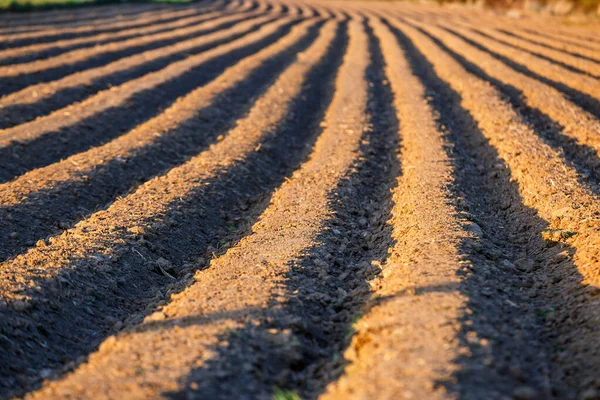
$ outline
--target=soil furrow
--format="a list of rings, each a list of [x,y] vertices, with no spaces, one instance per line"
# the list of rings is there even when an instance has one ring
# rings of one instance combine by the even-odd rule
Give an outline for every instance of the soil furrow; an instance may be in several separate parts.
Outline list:
[[[165,10],[151,12],[146,15],[142,15],[129,18],[111,18],[106,21],[99,21],[99,25],[90,25],[84,22],[82,26],[77,27],[61,26],[28,32],[19,33],[14,31],[4,32],[0,37],[3,41],[0,48],[5,49],[16,48],[21,46],[25,46],[78,38],[82,38],[102,34],[107,34],[120,31],[127,28],[142,28],[153,23],[168,22],[177,18],[190,14],[196,14],[198,10],[185,10],[174,12],[165,12]],[[223,8],[222,3],[217,3],[217,5],[209,7],[203,8],[201,12],[208,13]]]
[[[543,38],[550,39],[555,44],[561,44],[564,46],[576,46],[587,48],[593,48],[598,45],[594,43],[593,38],[595,29],[592,24],[591,28],[586,30],[588,35],[593,36],[586,40],[576,39],[573,27],[565,27],[559,17],[557,20],[544,19],[543,26],[539,23],[540,19],[530,17],[523,20],[517,20],[496,15],[492,15],[485,13],[478,13],[475,15],[471,12],[464,13],[459,17],[452,11],[443,14],[446,20],[461,20],[474,26],[511,26],[515,32],[526,32],[538,38]],[[423,15],[439,14],[437,11],[424,13]],[[474,21],[480,21],[479,25]],[[548,26],[553,27],[548,30]]]
[[[89,24],[109,18],[128,17],[136,18],[141,14],[159,9],[164,9],[164,6],[156,5],[134,5],[130,4],[122,7],[116,6],[109,6],[75,10],[61,11],[49,11],[26,13],[23,14],[7,13],[2,16],[9,21],[4,22],[6,26],[14,28],[20,25],[31,25],[32,20],[41,25],[57,25],[73,23],[84,22]]]
[[[513,339],[517,331],[519,340],[492,340],[503,332],[488,319],[482,329],[492,346],[509,349],[500,353],[529,355],[529,361],[542,357],[529,368],[521,369],[511,379],[522,377],[531,380],[532,389],[543,397],[554,395],[560,398],[570,385],[582,396],[600,385],[594,372],[600,360],[600,353],[594,344],[598,339],[595,327],[600,319],[594,300],[600,294],[598,270],[594,266],[593,260],[597,259],[598,224],[597,218],[599,199],[585,187],[579,184],[576,172],[562,162],[560,154],[544,143],[502,95],[487,82],[470,74],[448,55],[443,53],[427,37],[405,24],[397,24],[432,63],[436,73],[459,97],[461,107],[468,111],[481,131],[481,138],[489,142],[491,154],[497,150],[498,171],[510,170],[510,177],[501,172],[493,171],[487,173],[488,179],[498,176],[509,182],[518,181],[518,195],[529,216],[518,213],[504,216],[494,226],[500,239],[513,240],[514,258],[502,266],[524,276],[521,287],[513,292],[524,294],[515,303],[510,294],[506,297],[519,308],[523,306],[523,316],[513,319],[513,328],[506,333]],[[500,383],[504,373],[512,374],[510,365],[495,363],[493,357],[488,369],[489,380],[482,374],[474,377],[472,384],[493,389],[495,379]],[[517,204],[509,197],[491,200],[490,204],[495,205],[499,215]],[[543,360],[545,346],[551,346],[550,355],[555,367],[546,372]],[[490,158],[479,169],[485,174],[490,163],[497,160]],[[545,320],[543,325],[535,321],[532,309]],[[537,352],[529,346],[537,341],[542,342]],[[511,235],[511,229],[518,231],[521,235]],[[549,338],[549,345],[544,345],[544,336]],[[509,220],[512,225],[504,232]],[[501,397],[502,392],[496,392],[495,396]],[[470,180],[468,185],[477,189]],[[534,299],[528,305],[527,298]]]
[[[241,261],[240,271],[247,271],[251,265],[268,266],[268,279],[275,280],[275,290],[268,302],[268,310],[257,307],[239,308],[237,320],[240,328],[222,334],[218,339],[227,345],[210,349],[211,356],[204,365],[194,370],[186,377],[184,390],[168,393],[169,398],[190,397],[229,398],[238,393],[248,393],[251,398],[271,398],[283,391],[308,399],[317,398],[329,382],[337,378],[346,364],[340,354],[348,343],[352,324],[369,294],[368,280],[375,275],[391,244],[390,227],[385,224],[391,208],[389,190],[398,171],[397,160],[394,156],[397,145],[397,124],[390,107],[390,94],[384,79],[380,49],[370,34],[369,47],[372,59],[365,74],[369,83],[367,128],[363,133],[357,157],[342,179],[329,189],[327,214],[312,244],[288,260],[286,254],[277,254],[265,261],[269,248],[282,249],[280,242],[300,240],[292,230],[300,229],[296,212],[277,196],[272,203],[278,205],[271,215],[267,211],[255,233],[261,236],[246,247],[240,246],[236,253],[259,251],[260,257],[233,256],[215,261],[224,263]],[[280,230],[281,240],[267,240],[266,233],[275,218],[287,218]],[[256,273],[254,280],[258,280],[265,275],[265,271]],[[188,312],[182,318],[198,318]],[[198,293],[207,282],[193,292]],[[299,200],[311,202],[310,197]],[[242,373],[235,373],[237,367]]]
[[[508,23],[504,20],[500,22],[496,17],[490,18],[490,17],[485,18],[485,26],[494,26],[500,30],[506,30],[501,27],[510,26],[514,28],[512,32],[515,37],[527,37],[533,40],[535,44],[547,43],[551,43],[555,46],[561,46],[559,49],[570,51],[571,50],[577,51],[596,50],[600,50],[596,45],[589,41],[585,42],[569,41],[563,30],[563,34],[558,33],[560,29],[553,32],[545,31],[546,32],[537,31],[531,28],[531,22],[526,23],[511,21]],[[468,17],[463,19],[463,22],[471,24],[473,26],[482,26],[476,24],[473,18]],[[591,57],[597,59],[597,53]],[[557,27],[553,26],[554,30]]]
[[[96,27],[87,25],[78,29],[62,26],[54,28],[21,33],[12,31],[4,32],[1,31],[0,37],[4,42],[1,47],[3,52],[18,51],[18,47],[25,48],[31,46],[52,46],[52,43],[47,43],[44,39],[45,35],[55,38],[53,41],[82,39],[80,40],[90,39],[89,36],[96,36],[105,35],[112,32],[117,34],[123,30],[134,29],[142,29],[156,23],[168,23],[183,18],[194,16],[206,12],[207,9],[183,9],[185,10],[160,11],[162,12],[155,11],[138,17],[134,19],[122,21],[120,20],[108,24],[104,24],[104,28],[109,31],[104,32]],[[71,32],[81,35],[74,38],[61,39],[60,35]],[[41,39],[39,43],[27,43],[27,41],[21,42],[24,39]],[[101,31],[96,33],[96,30]]]
[[[562,42],[569,44],[596,50],[600,50],[600,41],[593,36],[583,38],[579,36],[575,36],[571,33],[567,31],[560,29],[554,31],[550,31],[541,32],[537,30],[533,29],[529,27],[524,27],[523,30],[538,36],[549,38],[555,41]]]
[[[460,251],[460,240],[469,236],[462,232],[461,224],[466,223],[464,216],[459,217],[451,201],[452,168],[443,131],[437,128],[435,113],[426,101],[434,94],[420,84],[392,32],[377,19],[370,20],[380,41],[387,64],[386,70],[394,93],[393,101],[400,124],[401,152],[397,156],[401,161],[402,173],[393,192],[391,218],[388,223],[392,229],[393,247],[380,275],[371,285],[374,289],[373,298],[365,308],[365,314],[352,325],[356,332],[345,356],[349,364],[340,380],[329,386],[323,399],[360,398],[400,399],[405,398],[448,398],[448,392],[436,386],[436,382],[449,379],[455,370],[454,359],[461,353],[455,337],[461,309],[466,301],[458,291],[460,280],[456,273],[465,268]]]
[[[37,240],[59,232],[84,216],[104,206],[140,183],[184,161],[204,148],[217,139],[218,132],[224,129],[246,109],[251,99],[272,73],[274,68],[281,65],[280,59],[290,55],[301,43],[289,49],[285,48],[296,38],[286,37],[231,67],[213,81],[197,89],[175,103],[163,113],[136,128],[118,139],[45,168],[34,171],[0,188],[2,192],[0,214],[3,221],[0,242],[0,256],[3,260],[28,246],[34,245]]]
[[[597,50],[590,51],[584,48],[578,48],[564,44],[561,45],[560,42],[533,35],[525,31],[511,31],[497,27],[496,29],[505,34],[536,45],[567,54],[571,56],[597,63],[600,62],[600,57],[598,54]]]
[[[77,26],[85,25],[92,26],[97,25],[94,23],[90,23],[84,20],[80,22],[76,21],[77,16],[66,14],[69,21],[58,21],[54,23],[43,24],[45,20],[39,14],[35,15],[29,13],[20,15],[28,16],[26,20],[20,21],[16,17],[20,14],[8,13],[3,13],[2,16],[5,17],[0,26],[0,34],[11,34],[17,37],[22,34],[36,33],[42,31],[49,31],[59,26],[68,29]],[[133,16],[117,15],[113,15],[101,17],[97,20],[100,23],[105,23],[111,19],[118,22],[127,21],[131,22],[137,19],[141,19],[159,14],[162,10],[159,11],[156,7],[139,13]],[[6,20],[7,15],[11,15],[10,20]],[[37,20],[42,24],[35,24]],[[41,14],[45,16],[48,12]],[[64,11],[62,16],[65,17]]]
[[[537,46],[524,44],[521,40],[516,40],[508,36],[490,29],[474,29],[469,27],[469,30],[473,31],[482,36],[504,45],[526,52],[536,57],[544,60],[575,73],[584,74],[596,79],[600,78],[600,64],[597,62],[591,62],[566,55],[559,52],[544,49]]]
[[[422,17],[430,17],[434,15],[442,20],[449,21],[454,21],[468,24],[474,27],[495,27],[501,29],[508,26],[511,26],[511,32],[516,36],[522,34],[542,40],[555,45],[561,45],[564,49],[568,48],[575,49],[593,49],[594,44],[590,41],[584,42],[572,42],[566,38],[574,32],[569,28],[561,27],[562,21],[551,21],[547,19],[544,22],[545,25],[552,26],[552,30],[545,29],[537,30],[534,27],[537,23],[534,18],[529,18],[522,20],[506,18],[500,15],[484,13],[474,13],[470,11],[459,13],[455,10],[444,12],[438,9],[433,9],[425,10],[421,7],[417,7],[410,10],[413,14]],[[589,32],[594,31],[592,27]]]
[[[123,40],[133,39],[144,35],[162,33],[179,28],[183,28],[195,25],[196,23],[218,18],[224,14],[220,11],[208,13],[195,12],[201,16],[195,16],[197,15],[174,18],[168,22],[153,22],[148,27],[129,29],[125,29],[121,31],[89,37],[72,39],[63,41],[55,41],[51,43],[38,44],[0,51],[0,66],[37,61],[56,56],[69,51],[84,48],[89,48]]]
[[[50,81],[78,71],[105,65],[117,59],[130,56],[134,54],[171,44],[175,44],[179,41],[213,33],[219,30],[233,26],[241,19],[255,17],[260,11],[244,15],[232,15],[205,22],[201,22],[191,27],[178,29],[171,31],[99,46],[89,49],[74,50],[52,58],[37,62],[0,67],[0,94],[4,95],[9,94],[33,84]],[[278,12],[271,12],[270,16],[276,16]]]
[[[276,17],[267,16],[246,24],[241,24],[231,30],[259,29],[231,42],[216,47],[171,64],[164,69],[148,74],[117,87],[106,90],[82,102],[67,107],[31,122],[5,131],[0,134],[0,152],[3,162],[1,175],[2,181],[7,181],[30,170],[51,164],[71,155],[112,140],[155,115],[179,97],[188,93],[200,84],[207,82],[228,66],[274,40],[299,19],[293,17],[276,20]]]
[[[268,91],[257,101],[248,115],[220,141],[187,163],[142,186],[133,193],[65,233],[63,240],[57,238],[47,248],[83,250],[60,268],[60,275],[46,284],[59,283],[61,277],[73,283],[72,297],[94,308],[95,318],[90,318],[81,307],[73,307],[68,296],[58,300],[77,321],[71,328],[89,338],[92,331],[100,331],[99,339],[114,329],[107,315],[120,320],[129,316],[128,324],[139,323],[145,314],[163,303],[176,288],[171,284],[177,283],[163,275],[158,267],[166,258],[170,265],[160,265],[167,272],[184,279],[180,282],[183,286],[195,269],[204,267],[202,258],[226,250],[228,241],[235,241],[252,222],[268,195],[305,155],[314,136],[306,132],[315,132],[321,115],[323,90],[329,86],[310,86],[305,78],[322,78],[327,81],[339,47],[328,47],[336,34],[335,22],[324,26],[324,32],[310,49],[298,55],[304,62],[292,64]],[[74,340],[79,334],[60,327],[45,341],[61,343],[66,354],[71,354],[73,346],[83,347]],[[94,259],[98,251],[118,262],[101,267]],[[99,248],[88,253],[80,246],[91,241]],[[85,287],[96,286],[94,299],[87,299]],[[50,292],[40,292],[36,297],[52,299]],[[96,339],[92,346],[86,345],[84,351],[89,351],[99,343]],[[107,232],[117,223],[119,232]],[[86,238],[76,239],[82,233]],[[82,242],[77,246],[73,240]],[[137,305],[132,300],[138,298]]]
[[[364,78],[368,62],[367,38],[359,22],[350,22],[350,45],[336,81],[337,89],[324,121],[326,125],[309,160],[274,193],[269,205],[253,228],[252,233],[222,256],[212,261],[209,268],[198,274],[195,283],[180,295],[170,306],[148,317],[143,325],[119,337],[110,339],[90,358],[90,362],[65,379],[47,387],[40,395],[59,395],[77,390],[77,395],[86,396],[89,390],[103,394],[104,378],[113,375],[113,391],[109,393],[130,398],[195,396],[206,394],[211,398],[224,398],[207,391],[194,393],[192,381],[186,388],[186,376],[216,352],[208,352],[220,337],[227,334],[227,328],[242,328],[244,322],[258,316],[251,313],[254,309],[265,318],[270,314],[279,322],[285,311],[281,307],[265,308],[269,303],[277,301],[279,292],[286,292],[281,282],[292,269],[289,263],[316,245],[315,240],[320,234],[327,216],[334,217],[332,208],[337,201],[329,196],[335,191],[335,184],[343,179],[350,171],[359,154],[360,140],[369,136],[362,131],[367,128],[367,85]],[[273,388],[266,383],[257,388],[251,384],[247,395],[254,398],[271,398]],[[95,374],[109,372],[95,381],[100,386],[88,387],[82,391],[75,388]],[[166,347],[155,348],[149,353],[142,345],[153,341],[160,334]],[[130,374],[136,369],[134,358],[139,356],[144,373],[137,376]],[[247,368],[243,367],[235,376],[242,378],[230,384],[243,383]],[[281,344],[279,330],[273,327],[274,331],[270,336]],[[153,354],[159,354],[164,363],[152,363]],[[106,370],[106,362],[119,367],[110,371]],[[273,343],[270,350],[279,353],[284,352]],[[165,317],[165,312],[172,321],[160,321],[159,316]],[[129,348],[128,355],[115,350]],[[282,362],[293,361],[281,354]],[[123,345],[111,346],[117,339]],[[266,326],[256,328],[266,332]],[[153,387],[143,384],[152,381]],[[279,232],[272,235],[274,228]]]
[[[595,79],[572,73],[557,66],[535,57],[489,40],[475,33],[468,35],[462,34],[456,29],[444,28],[449,32],[480,50],[485,52],[517,71],[552,87],[566,95],[570,100],[591,114],[600,119],[600,86]],[[520,61],[516,63],[511,56]],[[521,63],[527,61],[526,65]],[[471,38],[475,36],[477,40]]]
[[[458,342],[453,345],[456,366],[453,377],[442,377],[429,383],[447,397],[455,393],[462,398],[503,398],[513,393],[517,399],[521,391],[539,391],[546,396],[548,377],[548,343],[538,331],[540,323],[534,312],[536,303],[520,293],[522,278],[514,271],[503,267],[504,263],[513,263],[525,247],[521,241],[524,234],[517,231],[502,232],[502,217],[517,215],[524,220],[535,212],[526,210],[521,204],[515,185],[509,183],[510,171],[482,135],[468,110],[463,109],[460,96],[438,77],[430,61],[435,65],[440,63],[438,55],[433,56],[433,47],[422,43],[417,34],[395,30],[398,39],[406,50],[412,69],[426,86],[430,103],[437,117],[438,129],[445,133],[448,151],[454,165],[454,181],[451,187],[458,215],[471,237],[462,240],[458,249],[462,259],[460,270],[455,268],[461,278],[458,288],[465,302],[458,319],[460,327],[453,326]],[[440,286],[444,290],[457,290],[456,286]],[[519,340],[513,340],[514,331],[520,332]],[[506,210],[503,200],[514,208]],[[486,171],[497,171],[493,175]],[[449,343],[448,338],[441,343]],[[517,371],[525,371],[519,376]],[[441,392],[445,388],[449,393]]]
[[[487,28],[475,27],[466,23],[445,24],[441,21],[443,25],[450,27],[458,27],[472,31],[482,36],[507,46],[523,51],[557,65],[573,72],[584,74],[597,79],[600,77],[600,63],[594,60],[590,61],[557,51],[524,41],[518,37],[513,35],[508,35],[502,30],[498,31],[493,29]]]
[[[423,30],[438,46],[451,55],[468,71],[491,84],[504,93],[513,105],[540,136],[559,151],[563,151],[566,162],[578,170],[584,182],[597,192],[596,186],[600,181],[599,169],[600,163],[600,122],[595,118],[571,103],[558,91],[511,69],[487,54],[440,29],[424,25],[420,25]],[[593,181],[586,180],[591,175]]]
[[[69,27],[85,25],[92,26],[105,23],[109,21],[131,21],[151,15],[163,7],[155,5],[148,7],[139,7],[136,11],[126,7],[121,11],[115,7],[112,11],[98,14],[92,19],[79,15],[75,12],[61,11],[55,12],[60,14],[60,19],[51,20],[47,18],[53,13],[50,11],[39,13],[24,13],[24,14],[8,12],[1,14],[6,18],[2,23],[1,33],[11,33],[18,34],[53,29],[60,27]],[[18,18],[23,15],[25,18]]]
[[[94,94],[166,67],[170,64],[184,59],[189,56],[231,41],[240,37],[248,31],[241,30],[242,27],[255,26],[251,19],[261,17],[259,13],[247,15],[238,21],[238,26],[232,31],[226,31],[226,25],[221,31],[207,35],[180,41],[174,44],[165,43],[159,45],[156,49],[150,50],[115,61],[103,66],[75,73],[54,81],[29,86],[22,90],[0,98],[0,128],[4,129],[25,123],[64,107],[81,101]],[[250,21],[250,25],[244,23],[244,19]]]

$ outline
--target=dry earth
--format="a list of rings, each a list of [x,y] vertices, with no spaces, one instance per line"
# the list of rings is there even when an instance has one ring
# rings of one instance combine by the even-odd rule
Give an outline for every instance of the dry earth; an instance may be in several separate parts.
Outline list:
[[[600,399],[600,29],[597,25],[569,26],[539,17],[515,19],[474,11],[403,3],[254,0],[218,1],[181,6],[125,5],[0,17],[0,398],[59,399],[518,399]]]

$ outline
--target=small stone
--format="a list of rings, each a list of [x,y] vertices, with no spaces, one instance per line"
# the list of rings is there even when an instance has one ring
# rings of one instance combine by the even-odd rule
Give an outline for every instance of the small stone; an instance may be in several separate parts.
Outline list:
[[[554,218],[562,218],[573,212],[573,209],[570,207],[563,207],[563,208],[556,210],[555,210],[551,213],[551,217]]]
[[[71,227],[71,224],[69,222],[63,221],[59,221],[58,223],[58,227],[61,229],[67,229]]]
[[[17,239],[19,235],[18,234],[17,232],[11,232],[9,235],[10,238],[13,239]]]
[[[509,368],[509,372],[512,377],[522,382],[525,380],[525,374],[523,370],[520,367],[516,366],[510,366]]]
[[[525,272],[529,272],[533,270],[534,268],[533,261],[529,259],[525,258],[521,258],[515,262],[515,265],[518,270]]]
[[[513,398],[516,400],[535,400],[539,398],[538,392],[534,389],[530,387],[526,386],[521,386],[516,388],[513,394]]]
[[[600,400],[600,391],[592,388],[589,389],[584,391],[581,395],[581,400]]]
[[[532,288],[534,284],[534,283],[533,279],[529,278],[523,281],[522,286],[526,288]]]
[[[500,267],[505,270],[511,272],[512,272],[516,271],[516,266],[510,261],[506,259],[505,259],[500,262]]]
[[[42,379],[46,379],[50,377],[52,374],[52,370],[50,369],[42,369],[40,372],[40,376]]]
[[[472,233],[477,237],[482,237],[483,235],[483,231],[479,225],[473,222],[471,222],[465,227],[467,231]]]
[[[17,312],[22,312],[29,308],[30,304],[27,303],[27,302],[20,300],[18,300],[13,303],[13,306]]]
[[[367,219],[363,217],[364,218],[359,218],[358,223],[362,226],[366,226],[368,222],[368,220]]]
[[[560,263],[569,259],[570,257],[569,251],[565,250],[557,254],[552,257],[552,262],[556,264]]]

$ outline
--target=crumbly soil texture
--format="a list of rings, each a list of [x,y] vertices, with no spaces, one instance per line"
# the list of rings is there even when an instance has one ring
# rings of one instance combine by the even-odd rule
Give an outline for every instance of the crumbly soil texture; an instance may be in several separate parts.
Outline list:
[[[472,9],[400,2],[295,0],[214,0],[182,5],[114,5],[0,17],[0,398],[57,399],[560,399],[600,400],[600,45],[600,25],[594,21],[576,26],[550,16],[509,17]]]

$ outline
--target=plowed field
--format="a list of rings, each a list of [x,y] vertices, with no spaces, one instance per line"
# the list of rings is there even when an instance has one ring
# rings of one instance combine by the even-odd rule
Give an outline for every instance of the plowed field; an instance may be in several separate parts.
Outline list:
[[[401,3],[276,0],[212,1],[180,6],[134,4],[0,16],[0,398],[57,399],[518,399],[600,399],[600,24],[564,25],[552,17],[509,18],[473,10]]]

